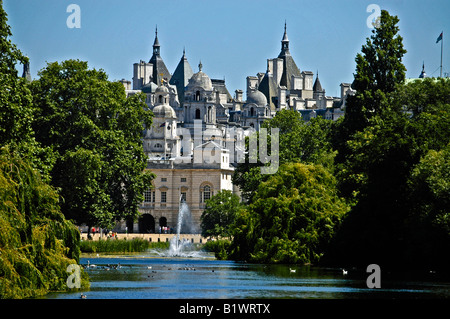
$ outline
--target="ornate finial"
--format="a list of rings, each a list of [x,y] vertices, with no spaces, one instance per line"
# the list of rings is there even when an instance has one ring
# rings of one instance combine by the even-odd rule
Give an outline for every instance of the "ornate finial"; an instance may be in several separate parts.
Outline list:
[[[202,64],[200,59],[200,62],[198,66],[199,68],[199,72],[203,71],[202,70]]]
[[[285,20],[285,25],[284,29],[286,29],[284,31],[286,32],[287,27],[286,18]]]
[[[157,38],[158,29],[157,28],[157,24],[156,26],[155,35]]]

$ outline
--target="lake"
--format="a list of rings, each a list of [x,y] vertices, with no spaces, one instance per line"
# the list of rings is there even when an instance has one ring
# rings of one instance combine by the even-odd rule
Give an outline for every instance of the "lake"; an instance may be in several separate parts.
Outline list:
[[[118,256],[85,256],[79,261],[83,265],[90,265],[86,269],[91,281],[91,289],[85,293],[88,299],[223,299],[266,298],[277,299],[281,298],[324,299],[372,299],[376,298],[419,299],[450,299],[450,282],[436,280],[431,273],[419,281],[406,278],[398,279],[393,275],[385,274],[381,269],[381,289],[369,289],[366,285],[367,273],[350,269],[345,276],[341,269],[306,266],[251,264],[217,260],[205,253],[190,257],[162,257],[157,254],[142,253]],[[50,299],[80,299],[80,292],[49,293],[45,298]]]

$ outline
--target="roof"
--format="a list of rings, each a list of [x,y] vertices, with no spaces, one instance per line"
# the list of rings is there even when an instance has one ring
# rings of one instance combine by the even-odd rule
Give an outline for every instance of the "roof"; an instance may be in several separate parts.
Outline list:
[[[189,80],[194,74],[192,69],[186,57],[185,50],[183,50],[183,55],[172,76],[168,83],[176,86],[180,102],[184,102],[184,89],[188,84]]]
[[[226,94],[227,96],[227,101],[231,100],[232,98],[232,97],[225,85],[225,80],[217,79],[211,79],[212,84],[213,88],[221,94]]]
[[[324,92],[323,88],[322,87],[317,73],[317,76],[315,82],[313,86],[313,91],[316,92]]]
[[[156,28],[155,36],[155,40],[153,46],[153,54],[150,60],[149,59],[149,63],[153,64],[153,68],[152,81],[158,85],[160,85],[162,79],[166,79],[168,82],[171,78],[171,75],[166,66],[160,55],[160,46],[159,41],[157,35],[157,30]]]
[[[212,82],[208,75],[201,71],[202,67],[201,61],[199,64],[199,72],[195,73],[189,80],[188,84],[186,88],[187,89],[203,88],[205,90],[210,91],[213,89]]]
[[[268,72],[267,72],[261,81],[259,85],[258,90],[262,92],[264,94],[271,109],[273,112],[276,108],[278,95],[276,82],[272,75]]]

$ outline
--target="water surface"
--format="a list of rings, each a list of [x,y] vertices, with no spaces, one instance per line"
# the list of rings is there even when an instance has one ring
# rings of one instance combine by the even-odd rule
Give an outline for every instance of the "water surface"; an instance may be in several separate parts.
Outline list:
[[[345,276],[340,269],[324,268],[305,266],[247,264],[230,261],[220,261],[205,255],[193,258],[173,257],[161,257],[157,255],[101,256],[86,257],[81,259],[81,264],[92,266],[87,269],[91,282],[91,290],[84,292],[90,299],[167,299],[191,298],[195,299],[270,298],[312,298],[333,299],[354,298],[358,299],[375,298],[387,298],[412,299],[425,298],[429,299],[442,298],[450,298],[450,283],[430,280],[421,281],[384,279],[382,272],[382,289],[369,289],[366,285],[367,274],[350,270]],[[56,299],[65,299],[80,298],[80,292],[49,293],[45,298]]]

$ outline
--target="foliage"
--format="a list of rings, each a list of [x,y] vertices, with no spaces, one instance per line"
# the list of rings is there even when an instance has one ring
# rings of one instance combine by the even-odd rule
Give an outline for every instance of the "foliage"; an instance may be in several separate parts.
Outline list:
[[[2,2],[0,1],[0,89],[0,147],[8,145],[10,149],[19,151],[22,155],[27,157],[32,165],[40,171],[44,180],[48,182],[48,172],[53,162],[53,157],[50,149],[43,148],[36,142],[31,125],[34,117],[34,112],[32,102],[32,96],[25,78],[19,78],[16,68],[16,64],[25,64],[29,61],[9,38],[12,35],[10,27],[7,23],[7,15],[2,6]]]
[[[399,31],[397,24],[399,20],[397,16],[392,16],[386,11],[382,9],[380,19],[380,25],[372,30],[372,36],[366,40],[366,44],[362,46],[361,52],[356,55],[356,71],[352,85],[352,88],[356,90],[356,94],[347,96],[345,115],[344,119],[335,139],[335,143],[334,148],[338,151],[337,160],[338,163],[344,161],[349,152],[346,142],[355,133],[362,130],[369,125],[369,120],[374,116],[379,116],[390,104],[387,95],[395,91],[397,86],[403,84],[405,80],[405,73],[406,69],[402,63],[402,58],[406,51],[403,47],[402,38],[398,33]],[[394,112],[401,112],[401,109],[395,109],[391,107],[387,113]]]
[[[239,197],[228,190],[222,190],[205,202],[206,207],[201,216],[201,233],[203,237],[208,237],[212,236],[217,238],[220,237],[229,237],[231,234],[231,226],[236,213],[242,208]]]
[[[445,190],[448,183],[447,160],[447,150],[450,137],[450,96],[441,92],[450,92],[450,81],[441,79],[413,82],[399,87],[390,97],[393,108],[403,107],[404,112],[384,112],[371,118],[367,127],[353,136],[347,143],[350,151],[338,175],[341,189],[355,200],[356,204],[346,219],[336,239],[336,245],[329,257],[340,263],[356,264],[361,266],[375,260],[389,267],[402,267],[406,264],[419,268],[429,267],[440,268],[450,266],[450,260],[440,249],[450,246],[450,233],[447,228],[448,218],[446,209],[448,201],[448,194]]]
[[[307,122],[303,121],[299,112],[292,110],[282,110],[277,113],[275,117],[264,122],[262,127],[267,129],[267,133],[272,128],[279,128],[279,165],[291,162],[314,163],[321,164],[326,167],[332,169],[334,158],[334,153],[331,146],[331,140],[334,127],[334,122],[320,118],[315,118]],[[267,180],[270,176],[269,174],[261,174],[260,169],[261,163],[249,163],[247,153],[246,162],[238,164],[233,177],[233,183],[239,186],[245,198],[251,201],[254,194],[260,183]],[[246,141],[246,147],[248,151],[248,141]],[[271,139],[268,136],[268,144]]]
[[[151,112],[147,111],[143,95],[136,95],[126,98],[124,87],[118,82],[109,82],[104,71],[90,70],[86,62],[75,60],[68,60],[61,63],[49,63],[47,67],[39,72],[40,79],[30,83],[36,109],[36,116],[33,125],[38,141],[54,150],[56,161],[51,171],[52,184],[59,189],[63,200],[61,207],[66,217],[74,220],[79,224],[98,225],[104,227],[111,226],[114,221],[122,219],[134,219],[137,215],[137,209],[145,190],[151,182],[154,175],[144,171],[146,162],[142,147],[142,139],[143,125],[151,125]]]
[[[230,250],[231,241],[228,239],[219,239],[217,240],[210,240],[206,242],[203,246],[203,249],[207,251],[214,252],[215,254],[216,259],[221,260],[225,260],[229,258],[228,254],[229,248]]]
[[[54,189],[42,181],[40,174],[7,147],[0,149],[0,298],[22,298],[31,297],[43,294],[50,290],[62,290],[67,289],[66,282],[67,276],[66,269],[68,265],[78,263],[80,254],[79,241],[80,235],[78,229],[61,214],[58,203],[58,195]],[[83,274],[82,288],[87,286],[85,275]]]
[[[232,244],[230,250],[231,258],[266,263],[316,263],[320,260],[342,217],[348,210],[346,203],[336,195],[335,179],[322,165],[314,164],[289,163],[282,165],[277,173],[273,175],[259,186],[252,203],[247,210],[241,211],[235,221]]]
[[[145,251],[151,247],[152,243],[144,239],[140,238],[134,238],[129,240],[125,239],[119,239],[93,240],[85,240],[81,242],[80,248],[82,252],[87,253],[110,252],[141,252]],[[154,244],[160,244],[158,243],[153,243]]]

